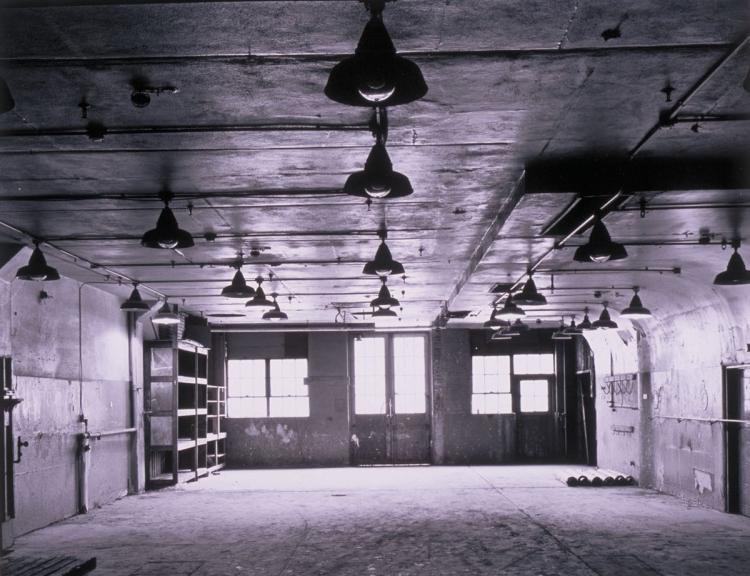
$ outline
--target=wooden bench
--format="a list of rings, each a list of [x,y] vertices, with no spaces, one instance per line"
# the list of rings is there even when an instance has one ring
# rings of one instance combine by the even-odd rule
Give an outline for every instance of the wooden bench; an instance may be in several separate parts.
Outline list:
[[[84,559],[67,556],[41,557],[31,557],[17,556],[19,557],[0,558],[0,575],[5,576],[76,576],[89,573],[96,568],[96,558]]]

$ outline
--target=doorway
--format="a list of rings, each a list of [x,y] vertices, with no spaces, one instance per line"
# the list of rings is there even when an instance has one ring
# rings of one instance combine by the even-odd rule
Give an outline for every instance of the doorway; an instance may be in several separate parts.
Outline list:
[[[724,425],[725,471],[725,510],[730,513],[741,514],[750,516],[750,451],[746,448],[750,442],[750,428],[746,425],[750,417],[750,375],[745,366],[740,367],[725,367],[724,374],[723,415],[725,420]]]
[[[351,464],[358,465],[424,464],[430,462],[431,444],[431,410],[428,361],[429,337],[424,334],[403,333],[360,337],[352,340],[352,375],[350,413]]]

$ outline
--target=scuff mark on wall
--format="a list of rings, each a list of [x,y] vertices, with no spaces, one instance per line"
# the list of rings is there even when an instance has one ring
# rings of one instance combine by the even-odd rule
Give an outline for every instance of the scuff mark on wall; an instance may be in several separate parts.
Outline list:
[[[705,491],[713,492],[713,474],[694,468],[695,487],[699,494],[703,495]]]

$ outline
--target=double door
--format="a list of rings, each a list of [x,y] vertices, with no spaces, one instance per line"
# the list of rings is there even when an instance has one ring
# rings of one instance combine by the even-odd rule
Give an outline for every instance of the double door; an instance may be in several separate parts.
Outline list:
[[[373,465],[429,463],[431,459],[431,432],[428,357],[428,336],[424,334],[388,334],[357,338],[352,341],[351,367],[352,381],[350,413],[350,433],[351,460],[353,465]]]

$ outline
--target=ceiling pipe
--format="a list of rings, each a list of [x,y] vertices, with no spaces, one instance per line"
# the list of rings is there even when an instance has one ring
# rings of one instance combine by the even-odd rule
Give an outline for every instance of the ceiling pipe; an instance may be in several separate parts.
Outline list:
[[[40,240],[39,243],[54,250],[70,259],[70,264],[87,271],[103,276],[114,277],[112,284],[116,282],[129,284],[138,283],[139,286],[148,291],[158,298],[165,298],[164,294],[157,290],[126,275],[116,271],[108,267],[97,264],[85,258],[81,257],[46,240]],[[35,236],[25,231],[10,224],[0,220],[0,226],[10,231],[14,234],[32,240],[38,240]]]
[[[708,71],[695,82],[683,96],[679,98],[670,109],[661,114],[659,118],[628,153],[626,162],[630,162],[640,152],[656,133],[667,124],[675,119],[679,113],[714,76],[737,54],[750,42],[750,35],[746,35],[742,40],[734,44],[731,49],[710,67]],[[529,268],[527,272],[518,279],[510,290],[511,292],[520,285],[529,274],[537,271],[543,262],[547,260],[554,251],[561,248],[573,237],[590,225],[596,219],[593,213],[567,235],[557,242],[537,259]],[[598,210],[604,219],[613,204],[624,195],[622,187],[600,206]],[[627,205],[629,198],[625,198],[623,206]],[[493,307],[500,299],[496,298]]]

